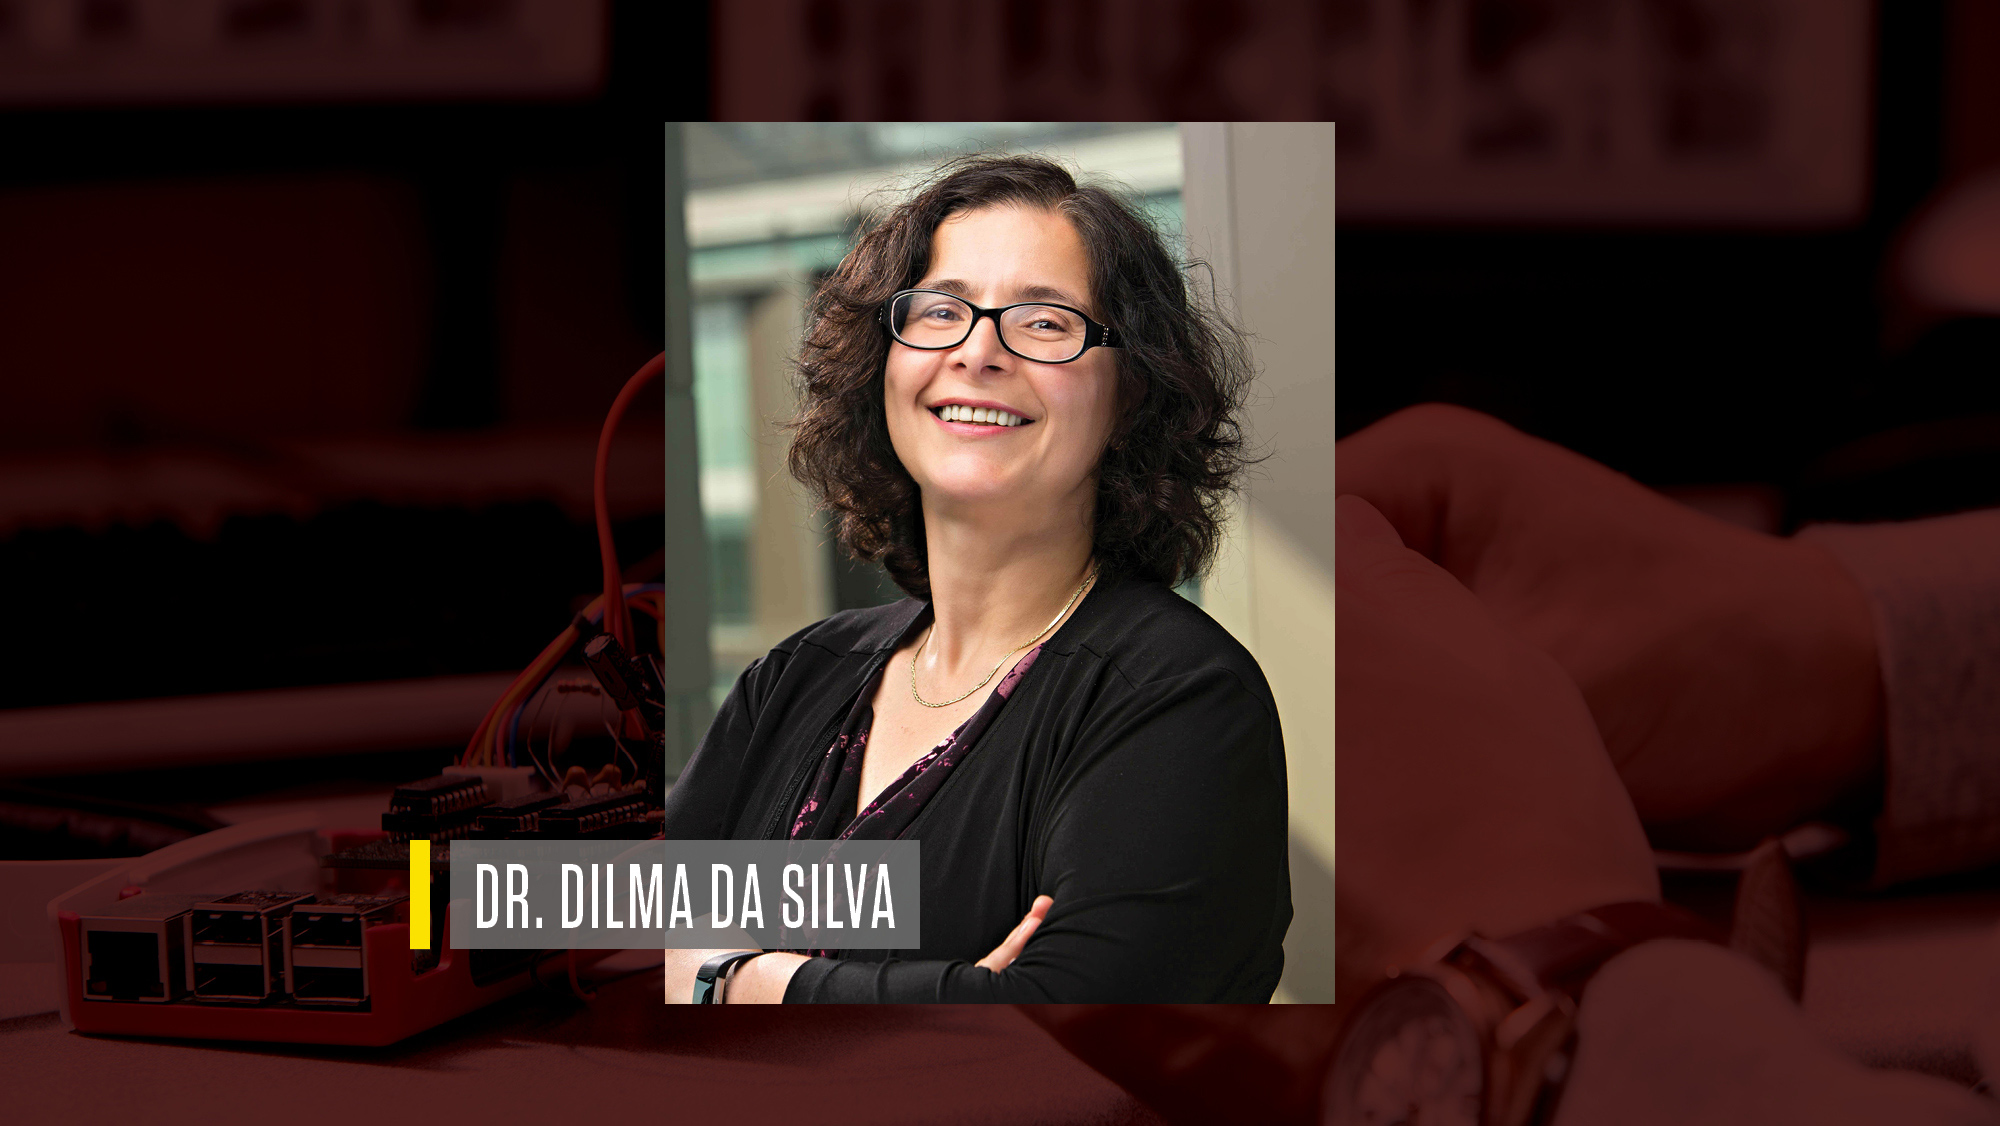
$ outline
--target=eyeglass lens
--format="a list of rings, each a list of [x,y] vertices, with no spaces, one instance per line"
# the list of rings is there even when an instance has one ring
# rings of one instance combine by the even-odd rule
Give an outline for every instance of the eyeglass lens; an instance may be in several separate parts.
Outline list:
[[[997,319],[1004,345],[1026,358],[1046,362],[1063,362],[1077,357],[1084,347],[1086,324],[1081,316],[1060,307],[1022,304],[1005,310]],[[938,293],[918,292],[900,295],[891,306],[890,324],[897,339],[913,347],[927,349],[950,348],[962,342],[970,333],[973,322],[972,308],[963,301]]]

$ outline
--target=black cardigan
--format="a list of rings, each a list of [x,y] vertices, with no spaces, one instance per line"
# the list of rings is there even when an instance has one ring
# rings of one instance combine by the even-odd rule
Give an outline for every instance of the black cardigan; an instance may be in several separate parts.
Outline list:
[[[1097,585],[1044,649],[989,728],[923,809],[906,836],[922,841],[923,947],[915,951],[853,951],[804,963],[790,982],[785,1001],[1265,1002],[1278,983],[1290,917],[1285,760],[1275,704],[1255,659],[1200,609],[1156,582],[1105,579]],[[789,638],[744,671],[666,802],[667,839],[782,839],[817,764],[859,690],[906,637],[928,620],[929,604],[909,598],[885,607],[839,613]],[[1053,908],[1016,963],[997,975],[972,964],[999,943],[1043,892],[1055,898]]]

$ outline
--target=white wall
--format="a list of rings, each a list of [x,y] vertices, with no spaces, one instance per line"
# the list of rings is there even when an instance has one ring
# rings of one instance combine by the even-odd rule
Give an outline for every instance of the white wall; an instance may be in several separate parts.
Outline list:
[[[1183,130],[1185,221],[1190,253],[1212,263],[1218,288],[1251,334],[1260,374],[1247,419],[1250,439],[1269,459],[1253,471],[1221,562],[1204,587],[1204,606],[1256,655],[1276,698],[1286,742],[1290,805],[1294,921],[1286,942],[1287,966],[1280,999],[1332,1002],[1334,811],[1333,551],[1335,353],[1334,124],[1184,123]]]

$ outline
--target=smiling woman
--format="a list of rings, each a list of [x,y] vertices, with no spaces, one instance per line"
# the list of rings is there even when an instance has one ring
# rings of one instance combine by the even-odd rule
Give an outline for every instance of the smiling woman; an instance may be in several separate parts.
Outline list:
[[[880,561],[910,597],[890,606],[840,613],[791,637],[745,671],[667,802],[668,839],[921,839],[924,946],[916,952],[774,952],[735,964],[727,1001],[1266,1001],[1278,981],[1290,908],[1285,858],[1285,771],[1279,721],[1261,670],[1234,639],[1170,587],[1205,570],[1218,542],[1222,507],[1245,462],[1235,416],[1250,374],[1241,334],[1194,294],[1160,237],[1135,207],[1039,158],[975,157],[951,163],[862,239],[815,296],[799,361],[800,411],[793,424],[792,469],[838,518],[839,539],[857,557]],[[696,970],[716,950],[669,952],[668,999],[690,996]]]

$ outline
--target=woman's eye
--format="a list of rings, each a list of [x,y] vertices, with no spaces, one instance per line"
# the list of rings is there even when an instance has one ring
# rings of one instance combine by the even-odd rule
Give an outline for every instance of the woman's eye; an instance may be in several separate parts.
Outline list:
[[[926,316],[932,319],[947,320],[957,320],[957,314],[955,310],[948,307],[937,307],[927,312]]]

